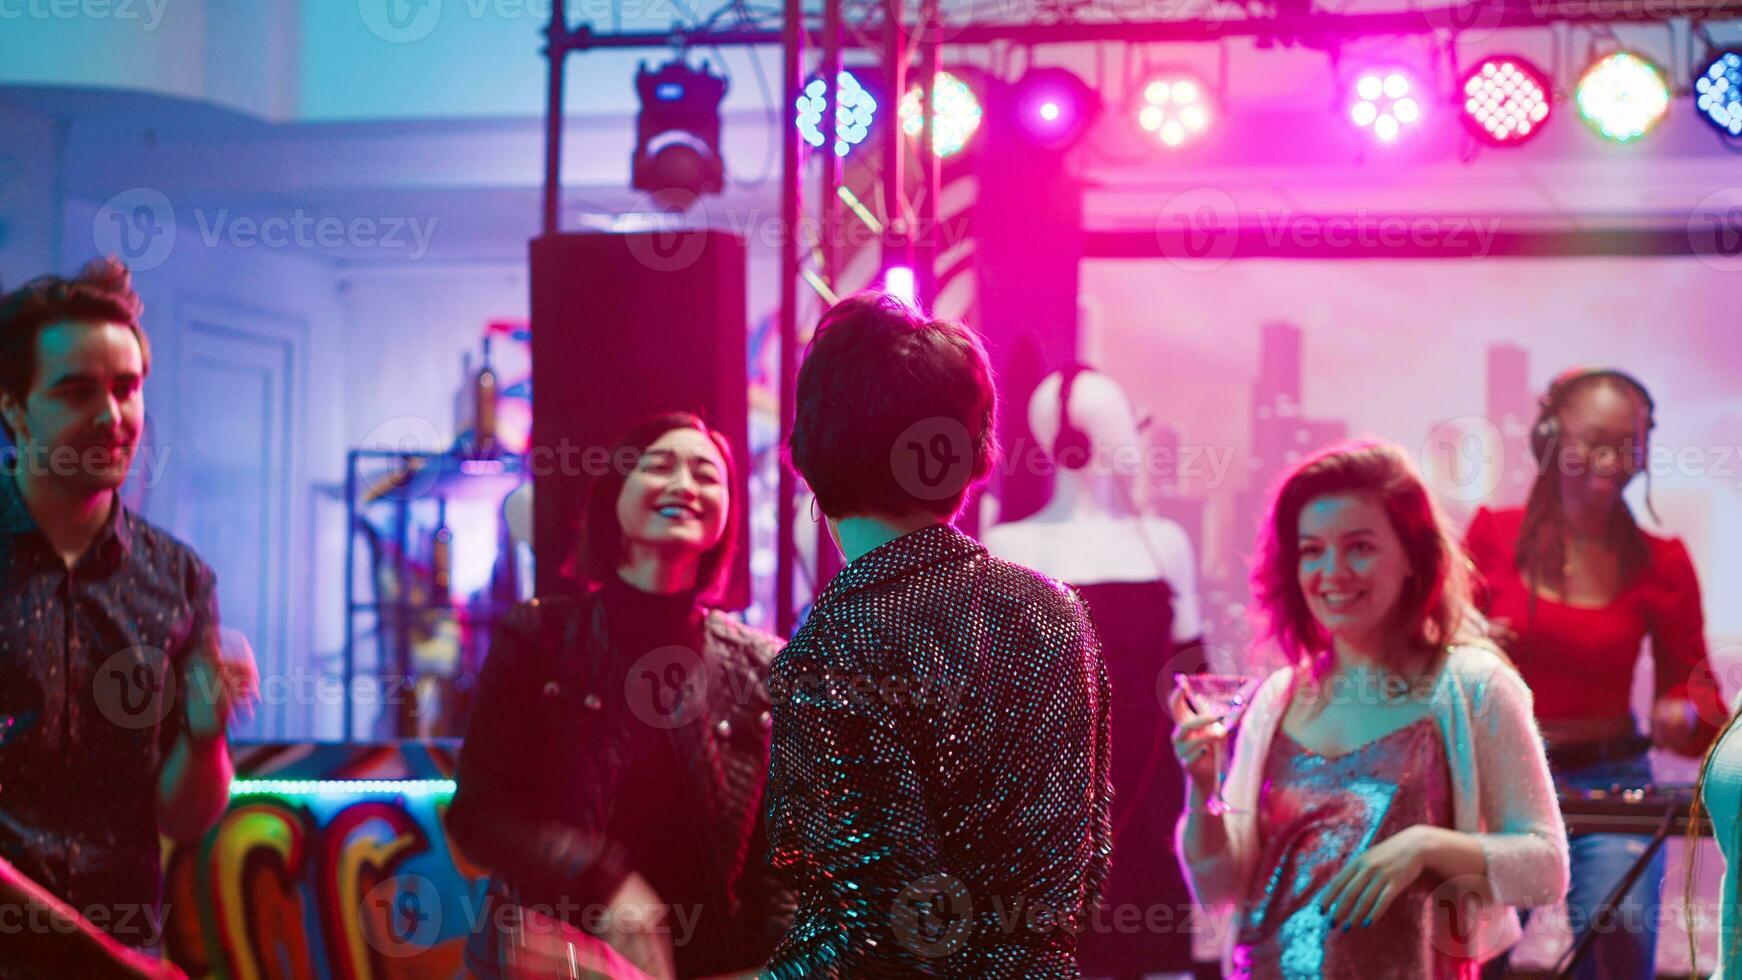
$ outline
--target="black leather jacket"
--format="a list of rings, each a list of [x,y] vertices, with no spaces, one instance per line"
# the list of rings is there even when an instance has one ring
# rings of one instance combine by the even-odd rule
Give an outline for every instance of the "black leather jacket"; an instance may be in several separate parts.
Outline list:
[[[595,595],[531,600],[515,608],[496,629],[458,761],[456,792],[445,820],[449,835],[467,858],[484,867],[523,904],[562,907],[605,903],[631,871],[622,848],[606,837],[619,776],[628,757],[632,726],[640,724],[621,679],[606,678],[612,656],[601,598]],[[778,642],[714,610],[704,618],[701,658],[708,678],[696,718],[667,731],[689,771],[688,791],[696,830],[728,898],[736,960],[751,968],[762,964],[790,921],[791,902],[770,872],[760,814],[772,720],[765,682]]]

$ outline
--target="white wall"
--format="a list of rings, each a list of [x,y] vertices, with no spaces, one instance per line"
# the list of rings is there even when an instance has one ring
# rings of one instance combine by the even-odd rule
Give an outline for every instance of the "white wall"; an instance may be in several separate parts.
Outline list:
[[[274,636],[253,636],[263,674],[287,675],[309,663],[316,636],[337,605],[322,602],[338,580],[314,562],[317,535],[311,498],[314,486],[341,478],[344,391],[339,379],[344,355],[343,314],[329,262],[311,255],[203,242],[192,223],[176,222],[174,246],[162,255],[142,253],[136,262],[135,285],[145,305],[144,322],[152,345],[153,369],[145,390],[157,466],[135,473],[153,481],[145,490],[145,516],[203,552],[234,551],[235,542],[202,540],[188,529],[199,527],[199,496],[189,484],[190,447],[215,420],[191,413],[189,404],[209,404],[211,392],[191,392],[184,377],[192,358],[203,356],[188,330],[193,319],[272,323],[297,340],[294,367],[285,378],[291,409],[284,534],[289,553],[266,556],[283,566],[271,601],[285,604],[271,616]],[[70,272],[100,251],[96,238],[105,214],[101,202],[71,198],[64,203],[64,246],[56,268]],[[288,702],[263,708],[250,736],[291,738],[304,732],[311,706]],[[250,565],[219,570],[219,598],[261,588]],[[260,450],[259,446],[234,446],[238,458]]]
[[[59,254],[58,241],[59,231],[57,194],[59,162],[63,140],[62,127],[52,118],[27,109],[0,105],[0,131],[8,134],[0,149],[0,288],[9,288],[55,267]]]

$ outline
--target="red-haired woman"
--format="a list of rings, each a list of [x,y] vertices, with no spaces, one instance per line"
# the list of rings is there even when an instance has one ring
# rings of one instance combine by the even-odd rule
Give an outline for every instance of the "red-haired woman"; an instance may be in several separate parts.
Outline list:
[[[1268,621],[1270,635],[1294,662],[1265,680],[1237,727],[1224,795],[1232,810],[1209,807],[1216,744],[1229,737],[1225,725],[1194,712],[1175,694],[1176,748],[1192,788],[1179,828],[1180,854],[1200,903],[1238,910],[1225,965],[1236,977],[1473,977],[1479,962],[1516,941],[1521,930],[1513,907],[1551,904],[1563,895],[1568,873],[1565,835],[1525,685],[1500,654],[1479,641],[1459,546],[1405,453],[1389,443],[1350,443],[1320,453],[1286,476],[1275,497],[1252,575],[1256,602]],[[1453,898],[1474,920],[1455,918],[1436,906]]]
[[[745,509],[732,493],[734,458],[727,441],[696,416],[681,413],[651,417],[628,432],[610,455],[614,467],[594,484],[583,528],[582,566],[590,590],[578,598],[538,598],[515,609],[494,636],[458,763],[458,787],[446,823],[465,855],[491,871],[493,899],[536,910],[605,937],[643,971],[657,977],[697,977],[759,969],[783,932],[790,909],[771,879],[759,818],[771,724],[765,682],[778,643],[707,606],[729,568],[734,531]],[[502,937],[498,927],[517,918],[492,914],[482,919],[467,952],[467,964],[478,976],[496,976],[503,942],[520,942],[531,926]],[[624,928],[629,917],[655,928]],[[612,966],[610,976],[637,975]]]

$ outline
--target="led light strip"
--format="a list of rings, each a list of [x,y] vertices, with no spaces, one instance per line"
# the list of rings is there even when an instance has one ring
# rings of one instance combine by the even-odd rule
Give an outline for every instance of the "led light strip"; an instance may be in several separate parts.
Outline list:
[[[267,795],[297,797],[366,796],[392,795],[414,797],[451,796],[456,788],[456,781],[441,779],[381,780],[299,780],[277,779],[236,779],[231,782],[230,793],[231,797]]]

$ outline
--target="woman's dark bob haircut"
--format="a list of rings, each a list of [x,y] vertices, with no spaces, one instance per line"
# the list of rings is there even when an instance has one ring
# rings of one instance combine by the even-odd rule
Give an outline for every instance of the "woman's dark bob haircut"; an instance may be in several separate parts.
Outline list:
[[[640,464],[640,455],[667,433],[679,429],[695,429],[708,437],[719,451],[726,468],[723,478],[728,491],[726,517],[720,541],[705,553],[700,562],[697,578],[700,599],[707,604],[719,601],[727,587],[744,506],[736,479],[738,463],[728,438],[710,427],[702,417],[686,411],[653,415],[630,427],[619,439],[610,454],[611,464],[592,486],[586,509],[578,547],[578,566],[584,588],[597,587],[615,578],[624,559],[624,540],[616,509],[629,474]]]
[[[987,355],[977,336],[961,323],[931,319],[897,296],[868,290],[843,299],[822,316],[797,376],[795,421],[788,450],[790,462],[810,486],[822,511],[830,517],[931,514],[948,521],[957,515],[969,490],[989,474],[997,453],[995,429],[996,395]]]

